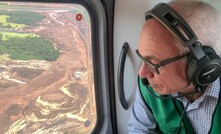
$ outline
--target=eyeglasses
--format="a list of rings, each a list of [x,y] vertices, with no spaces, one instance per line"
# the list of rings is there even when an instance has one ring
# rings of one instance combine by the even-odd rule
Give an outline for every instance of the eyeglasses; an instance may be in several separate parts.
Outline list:
[[[171,63],[180,59],[187,56],[188,55],[190,54],[188,53],[181,55],[171,58],[167,59],[163,61],[158,64],[154,64],[149,61],[140,55],[139,51],[138,50],[137,48],[136,52],[138,56],[146,65],[148,67],[152,70],[151,71],[157,74],[159,74],[159,70],[157,70],[161,67]]]

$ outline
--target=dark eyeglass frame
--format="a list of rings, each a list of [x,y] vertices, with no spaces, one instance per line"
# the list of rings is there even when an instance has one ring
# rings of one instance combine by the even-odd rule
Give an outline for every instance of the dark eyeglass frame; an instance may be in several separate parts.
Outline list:
[[[176,56],[172,58],[167,59],[157,64],[154,64],[149,61],[140,55],[139,51],[138,50],[138,49],[135,51],[138,56],[146,65],[146,66],[150,68],[154,73],[159,74],[159,70],[157,70],[161,67],[176,61],[189,55],[191,53],[187,53],[182,55]]]

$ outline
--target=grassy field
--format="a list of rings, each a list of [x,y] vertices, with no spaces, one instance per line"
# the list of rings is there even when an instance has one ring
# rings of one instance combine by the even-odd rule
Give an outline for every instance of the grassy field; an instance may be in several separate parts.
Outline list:
[[[0,26],[3,27],[17,28],[24,28],[26,25],[23,24],[11,23],[6,20],[10,17],[6,15],[0,15]]]
[[[29,33],[22,33],[8,32],[0,32],[0,37],[2,41],[6,41],[10,39],[11,38],[19,38],[34,37],[40,37],[38,35]]]

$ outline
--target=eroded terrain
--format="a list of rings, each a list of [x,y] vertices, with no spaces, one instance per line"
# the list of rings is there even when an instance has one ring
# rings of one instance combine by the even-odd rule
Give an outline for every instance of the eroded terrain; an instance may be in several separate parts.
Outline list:
[[[81,21],[76,21],[75,15],[72,11],[64,10],[48,10],[43,11],[37,10],[35,11],[45,16],[46,18],[34,26],[16,30],[20,32],[34,33],[40,36],[48,39],[52,41],[55,48],[59,50],[61,53],[58,59],[52,62],[35,60],[26,61],[8,60],[4,60],[0,61],[0,133],[5,133],[9,134],[18,133],[32,134],[45,133],[89,133],[94,126],[96,121],[95,105],[94,98],[93,75],[90,51],[91,40],[90,37],[90,25],[83,20]]]

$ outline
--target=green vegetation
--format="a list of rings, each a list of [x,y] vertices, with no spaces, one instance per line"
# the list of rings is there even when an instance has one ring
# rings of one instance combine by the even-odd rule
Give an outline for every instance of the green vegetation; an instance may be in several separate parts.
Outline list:
[[[23,60],[43,60],[52,61],[56,60],[59,56],[60,55],[59,51],[54,48],[52,43],[46,39],[42,38],[35,34],[24,33],[6,32],[0,32],[0,59],[4,59]],[[1,11],[0,14],[0,26],[4,27],[17,28],[23,28],[28,25],[29,26],[33,26],[37,22],[41,21],[45,17],[37,13],[29,11]]]
[[[0,26],[7,27],[18,28],[22,28],[26,26],[27,25],[22,24],[12,23],[7,22],[7,18],[9,18],[9,16],[4,15],[0,15]]]
[[[0,60],[10,60],[10,55],[8,54],[2,54],[4,55],[0,55]]]
[[[13,28],[17,26],[18,28],[22,26],[23,28],[26,25],[31,26],[35,25],[38,22],[44,19],[44,16],[43,16],[38,13],[33,12],[29,11],[1,11],[0,14],[0,26],[14,27]]]
[[[38,35],[34,34],[26,33],[22,33],[8,32],[0,32],[0,39],[3,41],[9,40],[11,38],[19,38],[34,37],[40,37]]]
[[[10,58],[14,60],[41,60],[54,61],[58,58],[60,54],[59,51],[54,48],[51,42],[45,39],[33,34],[28,34],[14,33],[10,33],[2,32],[0,35],[1,40],[0,45],[0,55],[10,55]]]

